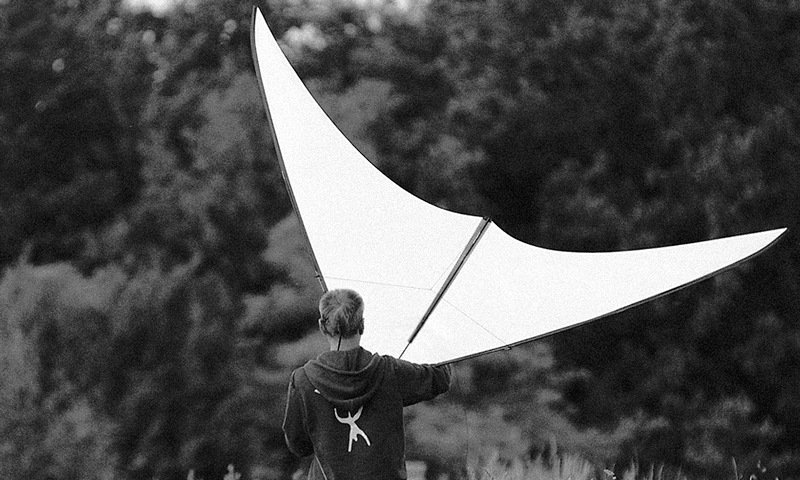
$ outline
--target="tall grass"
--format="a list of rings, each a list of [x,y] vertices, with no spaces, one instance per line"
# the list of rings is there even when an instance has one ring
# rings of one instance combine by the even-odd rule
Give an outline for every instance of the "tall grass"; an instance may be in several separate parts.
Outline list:
[[[547,456],[541,455],[529,460],[516,459],[506,460],[495,454],[476,465],[469,467],[467,474],[467,480],[687,480],[689,477],[679,469],[667,469],[662,465],[657,467],[653,465],[645,469],[635,463],[624,469],[619,476],[612,469],[600,469],[579,455],[567,453],[551,454]],[[741,472],[735,459],[731,458],[732,469],[730,479],[735,480],[781,480],[775,476],[759,461],[749,476]],[[556,451],[553,445],[552,451]]]
[[[540,455],[535,458],[527,460],[520,459],[504,460],[495,455],[468,469],[468,480],[592,480],[595,476],[595,467],[578,455],[568,454],[546,456]]]
[[[516,458],[512,459],[504,459],[497,453],[493,454],[486,458],[467,468],[466,480],[687,480],[686,476],[679,470],[669,475],[665,475],[665,468],[652,466],[648,469],[642,470],[638,464],[632,464],[622,471],[619,476],[613,469],[599,467],[580,455],[568,452],[559,452],[554,440],[546,453],[542,453],[531,459]],[[742,480],[740,477],[733,480]]]

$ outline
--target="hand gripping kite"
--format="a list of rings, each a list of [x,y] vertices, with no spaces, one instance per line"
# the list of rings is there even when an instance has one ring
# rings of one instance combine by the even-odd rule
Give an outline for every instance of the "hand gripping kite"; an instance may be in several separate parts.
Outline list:
[[[563,252],[539,248],[519,241],[506,234],[489,219],[445,211],[408,193],[378,171],[342,134],[313,99],[280,50],[261,13],[254,8],[252,39],[254,57],[277,153],[294,207],[311,247],[316,271],[323,289],[352,288],[365,297],[367,322],[361,345],[369,350],[423,363],[446,363],[513,346],[621,311],[715,275],[765,250],[786,231],[780,229],[690,244],[650,249],[596,253]]]

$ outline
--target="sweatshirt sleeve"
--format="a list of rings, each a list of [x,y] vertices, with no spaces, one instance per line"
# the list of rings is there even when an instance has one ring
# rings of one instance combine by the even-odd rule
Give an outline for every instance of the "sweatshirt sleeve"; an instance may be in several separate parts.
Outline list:
[[[397,382],[403,401],[404,406],[412,405],[421,401],[430,400],[438,395],[448,391],[450,385],[451,371],[450,364],[437,366],[425,364],[417,364],[399,359],[394,359]]]
[[[299,457],[303,457],[313,453],[313,445],[305,424],[305,409],[302,398],[295,385],[295,373],[293,372],[290,378],[287,396],[287,400],[283,426],[284,435],[287,446],[292,453]]]

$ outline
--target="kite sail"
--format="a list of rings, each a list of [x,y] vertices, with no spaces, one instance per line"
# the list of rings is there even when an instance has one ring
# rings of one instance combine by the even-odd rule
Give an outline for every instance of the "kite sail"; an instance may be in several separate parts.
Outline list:
[[[778,239],[786,229],[780,229],[671,247],[601,253],[564,252],[535,247],[512,238],[489,219],[447,211],[426,202],[399,187],[372,165],[343,135],[314,100],[288,62],[258,9],[254,9],[252,37],[254,57],[276,150],[294,207],[310,245],[316,270],[323,289],[350,288],[359,292],[365,300],[365,330],[361,344],[369,350],[423,363],[446,363],[510,347],[624,310],[709,277],[758,254]]]

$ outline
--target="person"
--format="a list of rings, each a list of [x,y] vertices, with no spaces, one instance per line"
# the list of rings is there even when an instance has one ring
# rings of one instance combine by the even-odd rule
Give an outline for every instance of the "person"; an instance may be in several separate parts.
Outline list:
[[[403,407],[434,398],[450,389],[451,367],[417,364],[368,351],[359,345],[364,329],[364,303],[360,295],[353,290],[341,289],[326,292],[319,301],[319,330],[328,340],[330,349],[294,371],[290,377],[283,428],[288,449],[300,458],[314,454],[308,473],[308,479],[345,480],[389,480],[406,478]]]

